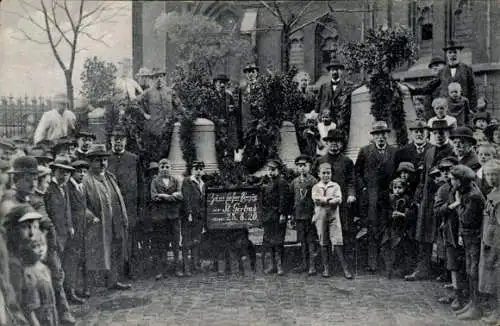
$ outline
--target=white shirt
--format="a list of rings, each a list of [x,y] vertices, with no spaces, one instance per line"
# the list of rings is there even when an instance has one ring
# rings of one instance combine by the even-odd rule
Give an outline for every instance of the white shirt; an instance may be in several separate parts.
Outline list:
[[[71,177],[70,180],[76,188],[76,189],[82,193],[83,193],[83,185],[82,183],[78,183],[73,179],[75,178]]]
[[[456,72],[456,68],[450,68],[450,72],[452,77],[455,77]]]
[[[201,193],[203,193],[204,186],[204,182],[200,179],[199,180],[193,176],[192,176],[189,178],[193,181],[198,184],[199,188]]]
[[[34,134],[34,144],[36,144],[43,140],[56,140],[62,137],[68,136],[69,133],[75,129],[76,120],[76,116],[73,112],[69,110],[65,110],[61,115],[56,109],[52,109],[52,110],[45,112],[39,122]]]
[[[136,91],[139,91],[139,93],[143,93],[143,91],[141,87],[136,81],[131,78],[122,77],[118,77],[116,81],[116,86],[122,93],[123,97],[128,96],[129,99],[134,100],[136,97]]]
[[[323,140],[323,138],[327,136],[329,130],[333,130],[336,129],[336,124],[333,122],[329,125],[328,126],[321,122],[317,124],[317,126],[320,136],[320,143],[324,146],[323,149],[321,149],[317,148],[317,154],[322,156],[325,155],[328,149],[326,146],[326,144]]]

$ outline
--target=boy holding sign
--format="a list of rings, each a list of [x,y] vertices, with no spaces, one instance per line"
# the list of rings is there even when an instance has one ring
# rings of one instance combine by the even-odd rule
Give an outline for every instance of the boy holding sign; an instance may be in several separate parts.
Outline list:
[[[315,264],[314,257],[315,259],[317,237],[315,225],[312,222],[312,217],[314,213],[314,204],[311,195],[311,191],[313,187],[317,182],[316,178],[310,174],[310,167],[312,160],[310,156],[304,155],[300,155],[295,160],[299,176],[294,179],[291,184],[291,192],[294,197],[294,214],[293,218],[296,224],[297,238],[301,245],[302,259],[302,264],[295,270],[300,273],[306,272],[309,265],[309,270],[308,274],[312,276],[316,274]]]

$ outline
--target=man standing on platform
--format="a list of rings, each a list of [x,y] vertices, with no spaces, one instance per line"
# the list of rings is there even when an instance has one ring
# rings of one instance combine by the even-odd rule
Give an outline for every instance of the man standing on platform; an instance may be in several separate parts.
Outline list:
[[[124,265],[128,249],[128,219],[124,199],[115,177],[107,171],[109,154],[106,150],[104,145],[94,145],[86,155],[89,162],[89,172],[83,179],[83,187],[90,220],[85,237],[86,259],[85,263],[88,271],[106,270],[106,284],[109,289],[125,290],[130,289],[132,285],[121,282],[124,272]]]
[[[119,187],[123,196],[126,206],[129,225],[129,251],[130,257],[126,257],[128,260],[128,276],[133,276],[132,266],[137,265],[132,260],[137,255],[137,248],[136,225],[141,214],[139,212],[139,195],[140,173],[140,165],[138,156],[126,150],[127,140],[126,131],[119,127],[113,131],[111,138],[111,152],[108,158],[108,166],[107,171],[113,174],[116,178]]]
[[[227,88],[229,80],[228,76],[222,74],[216,76],[213,80],[217,98],[217,102],[213,110],[213,114],[218,120],[213,123],[221,125],[224,134],[219,136],[227,138],[231,148],[222,149],[226,152],[224,156],[229,156],[233,159],[234,151],[239,147],[238,138],[238,118],[235,104],[235,100],[231,92]]]
[[[252,122],[255,118],[253,112],[255,112],[256,107],[257,103],[251,103],[250,100],[251,95],[257,91],[258,84],[257,83],[258,79],[259,69],[256,64],[252,63],[253,64],[247,64],[243,70],[246,77],[246,84],[239,88],[239,104],[240,112],[238,125],[239,135],[239,139],[240,145],[243,140],[245,135],[250,127]]]
[[[54,141],[62,137],[71,135],[75,131],[76,118],[75,114],[68,109],[69,103],[66,94],[57,94],[52,100],[53,109],[44,113],[41,118],[34,134],[34,144],[36,144],[43,140],[50,140]]]
[[[149,88],[138,98],[142,101],[142,114],[145,118],[143,134],[143,140],[145,148],[145,153],[148,153],[149,161],[159,161],[162,157],[167,157],[170,149],[170,144],[173,127],[177,117],[183,109],[182,104],[177,96],[176,92],[171,88],[165,85],[165,81],[166,71],[153,68],[152,75],[154,79],[154,84]]]
[[[371,132],[374,141],[370,144],[361,148],[357,158],[355,167],[362,199],[361,206],[361,214],[365,215],[368,239],[368,270],[373,273],[377,271],[379,259],[380,237],[383,229],[382,228],[387,221],[389,212],[387,204],[389,201],[389,186],[394,168],[394,158],[397,148],[387,143],[387,137],[390,131],[389,127],[385,121],[376,121],[373,125]]]
[[[444,158],[450,156],[454,156],[453,147],[449,141],[450,131],[453,128],[444,120],[435,120],[430,128],[437,144],[428,149],[424,156],[423,183],[423,188],[422,199],[417,218],[415,239],[419,244],[419,250],[417,267],[412,274],[405,276],[406,281],[411,281],[428,278],[430,275],[430,268],[433,243],[436,239],[438,227],[433,210],[434,196],[437,190],[437,188],[433,181],[432,176],[429,175],[429,171],[439,163]]]
[[[316,104],[316,112],[321,116],[324,111],[329,110],[331,116],[331,120],[336,124],[338,129],[344,134],[344,141],[346,144],[349,136],[351,109],[351,95],[353,88],[352,84],[341,77],[345,67],[339,60],[335,60],[326,67],[330,74],[331,80],[321,85]]]

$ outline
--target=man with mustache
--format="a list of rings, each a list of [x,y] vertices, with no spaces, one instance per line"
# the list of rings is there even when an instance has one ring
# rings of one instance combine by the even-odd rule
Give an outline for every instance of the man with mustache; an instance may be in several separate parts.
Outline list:
[[[138,156],[126,150],[127,142],[127,135],[125,129],[118,127],[111,133],[111,152],[108,158],[108,165],[107,170],[115,176],[119,187],[125,201],[129,224],[129,251],[130,257],[127,257],[128,262],[128,276],[133,276],[130,267],[139,265],[131,262],[131,258],[136,256],[137,246],[138,248],[135,234],[137,221],[139,216],[139,193],[140,177],[139,159]]]
[[[447,46],[443,48],[446,54],[448,64],[440,71],[439,76],[441,83],[439,86],[441,96],[447,97],[448,93],[448,85],[453,82],[456,82],[460,84],[462,88],[462,95],[468,99],[473,113],[476,109],[477,103],[477,96],[473,72],[471,67],[465,64],[460,62],[460,52],[464,47],[455,43],[453,40],[448,42]]]
[[[350,96],[354,85],[342,79],[342,74],[345,67],[340,61],[335,60],[326,67],[330,74],[331,80],[321,85],[318,96],[318,100],[316,103],[316,112],[321,115],[324,111],[329,110],[331,114],[332,121],[337,125],[337,129],[341,130],[344,135],[346,143],[349,133],[351,110],[351,105]]]

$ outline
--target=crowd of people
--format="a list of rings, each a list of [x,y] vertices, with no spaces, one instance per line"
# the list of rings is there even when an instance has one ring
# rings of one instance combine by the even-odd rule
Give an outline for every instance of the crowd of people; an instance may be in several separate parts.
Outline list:
[[[411,88],[413,95],[431,94],[430,110],[418,96],[414,102],[419,118],[408,126],[411,142],[401,148],[389,144],[390,129],[386,121],[375,121],[370,132],[372,140],[360,149],[355,163],[344,154],[351,117],[349,83],[342,79],[343,64],[334,61],[328,68],[332,79],[321,87],[317,96],[307,90],[307,74],[297,75],[298,87],[306,97],[314,98],[312,111],[305,109],[301,155],[295,158],[295,176],[290,180],[282,161],[273,158],[266,162],[266,176],[257,186],[261,188],[262,268],[265,274],[287,275],[285,237],[288,227],[295,228],[300,246],[300,263],[293,271],[313,276],[319,273],[324,277],[331,277],[337,260],[346,279],[352,279],[353,250],[357,241],[367,244],[367,272],[413,281],[435,278],[445,283],[441,303],[450,305],[460,319],[468,320],[481,318],[486,293],[497,302],[484,320],[492,324],[500,321],[500,216],[497,208],[500,202],[500,126],[484,109],[470,84],[469,67],[457,63],[458,45],[445,47],[448,63],[443,59],[433,59],[429,68],[438,66],[436,78],[422,88]],[[145,120],[147,134],[144,141],[149,145],[148,169],[144,169],[144,159],[129,151],[128,132],[119,125],[124,112],[119,111],[109,137],[109,146],[96,143],[96,135],[84,128],[75,129],[76,117],[67,110],[67,99],[61,95],[55,98],[55,109],[45,114],[35,132],[34,141],[24,142],[1,139],[0,148],[0,325],[55,325],[76,323],[69,304],[84,304],[92,292],[94,276],[103,273],[106,288],[126,291],[148,257],[155,262],[155,277],[158,281],[170,274],[169,251],[173,254],[173,274],[180,278],[203,272],[203,260],[211,260],[215,272],[221,275],[230,272],[234,261],[240,274],[255,272],[257,268],[257,250],[246,229],[210,230],[205,217],[205,162],[197,161],[190,163],[182,181],[173,175],[164,134],[171,132],[169,122],[182,105],[170,88],[164,86],[164,71],[141,69],[141,77],[153,78],[153,83],[122,80],[127,101],[139,103],[137,111]],[[240,90],[239,103],[225,88],[229,80],[225,75],[214,78],[214,87],[221,95],[220,114],[230,121],[235,150],[240,146],[244,125],[252,120],[245,95],[254,90],[259,69],[249,64],[244,70],[249,82]]]

